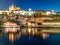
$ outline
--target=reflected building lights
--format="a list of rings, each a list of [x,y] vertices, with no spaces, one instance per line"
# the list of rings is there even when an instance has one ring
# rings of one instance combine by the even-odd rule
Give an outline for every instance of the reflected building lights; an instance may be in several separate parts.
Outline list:
[[[13,42],[14,40],[14,35],[15,34],[11,33],[9,35],[9,40]]]
[[[29,28],[28,31],[29,35],[31,32],[31,28]]]
[[[33,30],[33,35],[34,37],[35,33]]]
[[[39,37],[43,37],[41,38],[45,39],[49,37],[49,34],[45,33],[41,33],[43,32],[37,30],[36,28],[36,30],[34,29],[28,28],[28,30],[24,29],[24,31],[22,28],[21,32],[17,33],[19,34],[10,33],[9,36],[9,41],[10,39],[13,43],[13,41],[20,38],[22,33],[22,36],[26,35],[25,36],[28,34],[30,40],[30,36],[34,37],[34,35]]]
[[[13,43],[13,42],[21,37],[21,33],[16,34],[12,33],[9,33],[9,37],[8,37],[11,42]]]
[[[25,35],[25,37],[28,33],[29,39],[30,40],[32,35],[33,39],[35,37],[40,37],[41,38],[42,36],[43,40],[49,37],[49,34],[45,33],[42,33],[41,30],[36,29],[38,28],[25,28],[20,31],[21,32],[16,33],[10,32],[12,33],[8,33],[8,37],[9,39],[12,43],[20,38],[20,37]]]
[[[49,34],[44,33],[42,34],[43,38],[44,39],[45,39],[49,37]]]

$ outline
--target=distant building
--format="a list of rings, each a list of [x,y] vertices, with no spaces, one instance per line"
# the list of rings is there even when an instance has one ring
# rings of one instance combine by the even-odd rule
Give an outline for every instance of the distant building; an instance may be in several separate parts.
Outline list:
[[[0,14],[9,14],[9,11],[7,10],[0,10]]]
[[[20,8],[15,6],[12,4],[13,5],[9,6],[9,11],[20,11],[21,9]]]
[[[30,7],[28,11],[26,10],[22,10],[18,7],[17,7],[12,4],[9,8],[9,11],[13,11],[15,14],[24,15],[31,15],[35,12],[33,11],[32,10]]]
[[[17,7],[12,4],[13,5],[9,6],[9,10],[0,10],[0,14],[7,14],[5,13],[9,14],[11,12],[15,13],[13,14],[25,15],[30,15],[30,16],[34,14],[37,14],[38,16],[42,15],[46,15],[55,14],[54,10],[49,11],[39,10],[32,10],[30,7],[29,10],[23,10],[19,7]]]
[[[35,10],[35,12],[38,16],[41,15],[46,15],[46,11],[42,10]]]
[[[54,19],[56,20],[47,20],[43,21],[42,25],[49,26],[60,26],[60,20]]]
[[[51,11],[46,11],[46,15],[48,15],[55,14],[54,10],[49,10]]]

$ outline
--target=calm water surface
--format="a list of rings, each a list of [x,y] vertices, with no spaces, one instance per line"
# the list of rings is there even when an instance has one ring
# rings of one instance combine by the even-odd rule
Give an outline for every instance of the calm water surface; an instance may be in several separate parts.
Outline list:
[[[11,32],[13,33],[3,33],[4,31],[5,30],[1,31],[0,32],[0,45],[60,45],[60,34],[57,34],[53,33],[55,34],[49,33],[51,34],[47,33],[43,33],[40,31],[44,29],[36,28],[22,28],[24,29],[20,29],[19,32],[15,33]],[[52,28],[51,30],[53,30]],[[45,28],[45,30],[46,30],[46,29]],[[49,30],[49,29],[48,28],[48,30]]]

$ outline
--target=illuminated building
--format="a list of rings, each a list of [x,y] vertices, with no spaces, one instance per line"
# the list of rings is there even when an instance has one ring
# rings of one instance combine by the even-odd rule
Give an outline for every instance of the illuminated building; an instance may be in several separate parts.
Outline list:
[[[5,24],[4,22],[5,31],[6,33],[11,32],[15,33],[16,32],[19,30],[19,26],[15,23],[11,22],[6,22]],[[8,27],[8,28],[7,29],[7,27]],[[16,29],[16,27],[17,27],[17,28]]]
[[[42,15],[46,15],[46,11],[42,10],[35,10],[35,12],[38,16]]]
[[[54,27],[59,27],[60,25],[60,21],[55,19],[56,20],[45,20],[42,24],[42,25]]]
[[[52,11],[46,11],[46,15],[48,15],[55,14],[54,10],[50,10]]]
[[[7,10],[0,10],[0,14],[9,14],[9,11]]]
[[[13,5],[9,6],[9,11],[20,11],[21,9],[20,8],[15,6],[12,4]]]
[[[13,14],[25,15],[30,15],[30,16],[36,13],[39,17],[39,15],[44,15],[55,14],[54,10],[49,11],[41,10],[33,10],[30,8],[27,10],[21,10],[21,8],[19,7],[17,7],[12,4],[13,5],[9,6],[9,10],[0,10],[0,14],[4,14],[2,13],[7,14],[5,13],[9,14],[11,12],[15,13]]]

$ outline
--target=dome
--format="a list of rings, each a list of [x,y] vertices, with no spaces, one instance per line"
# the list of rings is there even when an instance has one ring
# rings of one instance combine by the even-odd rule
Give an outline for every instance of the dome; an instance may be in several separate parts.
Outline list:
[[[17,9],[20,9],[18,6]]]
[[[16,9],[17,10],[21,10],[18,6]]]

